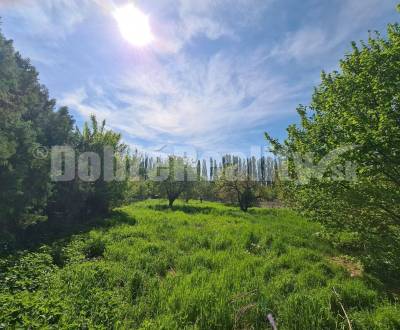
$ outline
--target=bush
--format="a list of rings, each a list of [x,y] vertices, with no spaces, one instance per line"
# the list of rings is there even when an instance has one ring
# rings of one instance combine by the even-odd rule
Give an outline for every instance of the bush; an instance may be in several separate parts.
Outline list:
[[[266,134],[267,138],[273,147],[273,151],[283,157],[282,165],[287,168],[287,173],[280,172],[280,185],[281,193],[287,204],[325,225],[342,247],[361,259],[367,270],[377,276],[389,287],[399,287],[400,257],[400,196],[399,192],[400,154],[400,92],[398,87],[400,82],[400,24],[389,24],[387,31],[387,38],[383,38],[379,34],[373,35],[359,46],[353,43],[353,50],[340,63],[340,70],[329,74],[323,73],[321,84],[316,88],[310,106],[299,106],[300,126],[292,125],[288,127],[288,136],[283,145]]]
[[[103,241],[99,238],[95,238],[91,240],[90,240],[84,248],[84,253],[86,257],[86,258],[91,259],[101,257],[103,256],[105,249],[106,246],[104,241]]]

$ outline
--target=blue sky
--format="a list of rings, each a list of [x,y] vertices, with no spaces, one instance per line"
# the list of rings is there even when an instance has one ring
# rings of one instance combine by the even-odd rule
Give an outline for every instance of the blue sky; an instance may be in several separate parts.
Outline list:
[[[398,20],[394,0],[201,0],[180,0],[134,1],[135,6],[148,15],[155,40],[148,47],[138,48],[123,39],[112,13],[114,9],[131,1],[127,0],[0,0],[0,13],[4,35],[14,40],[16,48],[36,66],[40,73],[40,78],[60,106],[67,104],[79,125],[92,113],[107,120],[108,126],[122,133],[125,141],[133,146],[153,150],[165,145],[196,148],[202,152],[249,152],[251,146],[265,146],[263,132],[267,131],[281,139],[285,137],[285,127],[297,121],[296,105],[309,103],[314,86],[318,84],[321,70],[330,71],[337,69],[338,60],[350,49],[350,42],[368,38],[368,30],[378,30],[384,32],[386,24]]]

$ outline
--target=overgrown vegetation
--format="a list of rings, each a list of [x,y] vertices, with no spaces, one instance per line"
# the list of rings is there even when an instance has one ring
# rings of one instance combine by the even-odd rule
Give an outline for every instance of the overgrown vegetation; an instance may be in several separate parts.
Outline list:
[[[335,255],[334,250],[319,238],[321,226],[309,222],[286,209],[250,209],[246,214],[234,208],[208,202],[176,202],[173,211],[169,209],[166,201],[155,200],[137,203],[121,209],[105,222],[104,227],[39,249],[33,252],[25,252],[1,260],[0,323],[3,327],[42,328],[55,326],[68,329],[84,328],[197,329],[268,329],[266,315],[272,313],[280,329],[348,329],[343,306],[354,329],[394,329],[400,327],[400,308],[395,297],[385,295],[377,281],[365,274],[355,276],[332,260]]]
[[[95,117],[91,117],[90,124],[85,124],[82,132],[74,126],[74,121],[65,106],[55,111],[55,100],[49,99],[47,89],[39,83],[38,74],[29,61],[22,58],[14,49],[11,41],[7,40],[0,33],[0,234],[1,254],[23,245],[26,240],[39,240],[65,230],[67,231],[97,216],[103,216],[122,200],[126,182],[105,182],[103,176],[95,182],[84,182],[77,177],[67,182],[54,182],[51,177],[50,164],[50,151],[53,146],[69,145],[76,154],[77,159],[82,152],[95,152],[103,159],[104,147],[108,147],[119,158],[125,158],[126,145],[122,144],[120,135],[105,128],[105,123],[98,123]]]
[[[276,152],[288,160],[290,181],[282,182],[283,197],[289,205],[303,212],[313,219],[320,221],[328,229],[330,238],[340,245],[345,245],[348,252],[361,258],[367,270],[382,278],[389,285],[398,289],[400,276],[400,115],[400,24],[388,25],[387,38],[372,34],[368,41],[358,46],[353,43],[353,51],[340,62],[341,71],[322,75],[322,83],[315,91],[311,105],[307,107],[302,106],[297,109],[301,119],[301,126],[292,125],[288,129],[288,137],[283,145],[267,135]],[[329,154],[334,156],[331,162],[322,168],[316,168],[317,164],[323,164]],[[346,171],[346,177],[342,178],[337,176]],[[308,165],[308,172],[303,169]]]

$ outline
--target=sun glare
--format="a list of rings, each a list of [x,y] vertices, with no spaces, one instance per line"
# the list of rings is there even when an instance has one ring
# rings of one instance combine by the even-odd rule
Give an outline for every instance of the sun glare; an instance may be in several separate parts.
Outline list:
[[[129,42],[133,45],[139,47],[143,47],[151,43],[154,38],[150,27],[149,20],[148,16],[142,12],[132,4],[128,4],[124,6],[116,9],[113,13],[114,17],[118,23],[122,36]]]

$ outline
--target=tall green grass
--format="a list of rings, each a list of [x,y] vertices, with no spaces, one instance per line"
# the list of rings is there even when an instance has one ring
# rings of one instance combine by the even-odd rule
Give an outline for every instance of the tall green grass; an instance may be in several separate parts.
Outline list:
[[[178,203],[173,210],[166,209],[164,201],[157,200],[137,203],[117,210],[104,227],[40,249],[34,252],[23,252],[0,261],[0,328],[128,329],[272,329],[266,319],[269,312],[273,315],[280,329],[348,329],[348,322],[343,311],[344,307],[353,329],[400,329],[400,308],[392,296],[391,302],[379,288],[378,283],[366,275],[361,278],[352,278],[346,270],[328,261],[335,253],[330,246],[319,239],[320,227],[285,209],[252,209],[247,213],[215,203]]]

